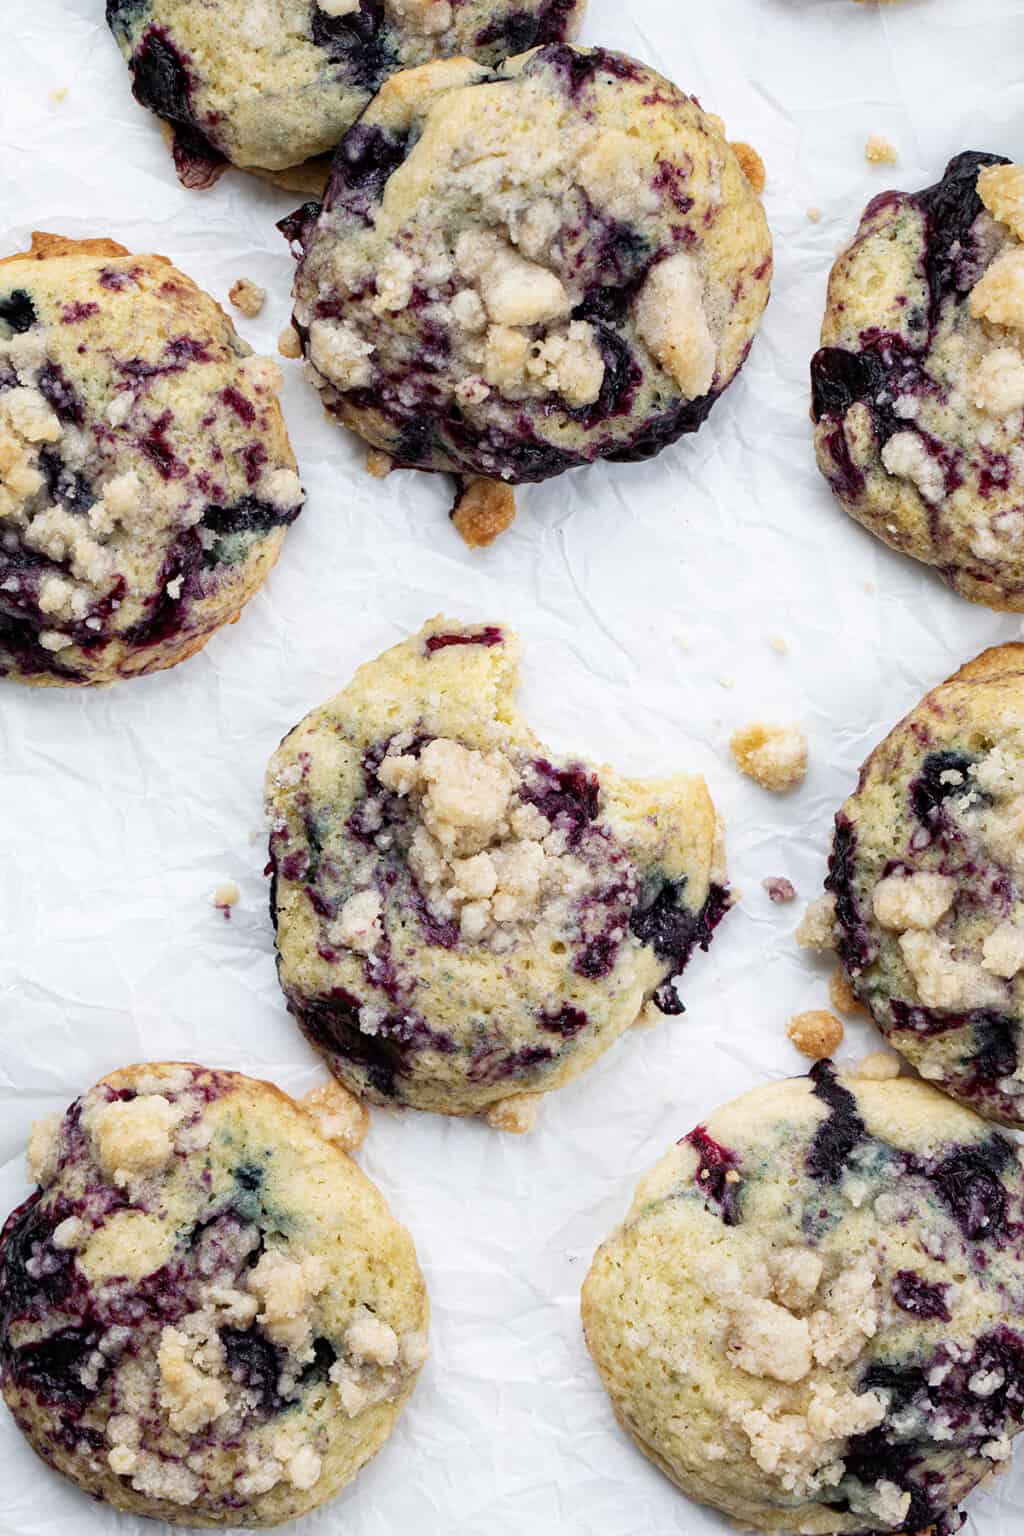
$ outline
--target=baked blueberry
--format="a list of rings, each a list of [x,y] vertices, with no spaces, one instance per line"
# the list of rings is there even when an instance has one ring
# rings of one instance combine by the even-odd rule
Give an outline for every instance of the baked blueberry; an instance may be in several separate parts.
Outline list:
[[[585,1338],[620,1422],[647,1456],[695,1500],[718,1508],[745,1528],[856,1536],[948,1536],[962,1526],[961,1500],[1010,1458],[1012,1440],[1024,1427],[1024,1174],[1014,1143],[977,1116],[917,1080],[841,1077],[827,1060],[807,1078],[763,1086],[721,1109],[679,1142],[641,1182],[625,1222],[598,1250],[582,1292]],[[965,1220],[961,1200],[974,1168],[1006,1218],[985,1226]]]
[[[925,697],[867,759],[857,788],[838,813],[830,866],[827,918],[849,982],[891,1044],[929,1080],[980,1113],[1013,1126],[1024,1126],[1024,863],[1021,852],[1024,811],[1024,645],[1010,644],[985,652]],[[974,1170],[978,1202],[984,1204],[984,1170]]]
[[[293,1016],[339,1078],[361,1097],[450,1114],[494,1113],[506,1101],[560,1086],[596,1060],[651,1002],[665,1013],[682,1012],[677,980],[695,949],[706,949],[728,903],[716,815],[701,779],[631,780],[543,750],[514,708],[518,643],[503,625],[466,626],[438,617],[417,635],[364,666],[343,693],[310,714],[284,739],[267,772],[272,897],[280,980]]]
[[[35,234],[30,252],[0,261],[0,676],[32,684],[67,685],[102,683],[170,666],[199,650],[220,626],[235,619],[278,558],[287,527],[301,511],[302,491],[277,398],[281,377],[275,362],[254,356],[214,301],[161,256],[135,256],[108,239],[77,242]]]
[[[995,608],[1024,611],[1024,190],[1024,169],[989,153],[965,152],[951,161],[940,183],[919,193],[884,192],[868,205],[855,238],[833,266],[821,341],[811,367],[816,450],[819,466],[840,502],[855,519],[894,548],[930,565],[962,596]]]
[[[330,152],[385,80],[396,71],[457,54],[493,64],[515,52],[573,37],[582,17],[584,0],[265,0],[259,5],[240,0],[106,0],[107,21],[128,64],[135,98],[166,123],[179,176],[188,187],[208,187],[230,164],[272,176],[290,186],[321,190],[328,163],[315,159]]]
[[[773,251],[762,205],[716,120],[660,75],[622,54],[553,44],[492,70],[467,60],[442,61],[392,77],[338,147],[320,218],[286,226],[302,252],[295,284],[295,324],[326,407],[398,465],[514,483],[539,481],[600,459],[647,459],[700,425],[744,362],[768,298]]]
[[[29,1170],[39,1188],[9,1218],[0,1237],[0,1384],[19,1427],[42,1458],[88,1493],[124,1511],[193,1526],[268,1526],[307,1512],[333,1496],[384,1443],[410,1393],[426,1353],[427,1299],[410,1236],[392,1217],[378,1191],[332,1140],[331,1106],[320,1089],[306,1110],[269,1084],[185,1063],[130,1067],[106,1077],[67,1110],[33,1128]]]

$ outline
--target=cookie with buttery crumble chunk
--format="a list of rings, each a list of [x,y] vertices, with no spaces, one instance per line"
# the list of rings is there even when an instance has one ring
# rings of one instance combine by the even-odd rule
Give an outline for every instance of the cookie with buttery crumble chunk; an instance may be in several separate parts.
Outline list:
[[[677,980],[695,948],[705,948],[728,903],[717,818],[702,779],[683,776],[638,782],[542,748],[514,707],[518,642],[501,624],[467,625],[437,617],[418,634],[361,668],[344,692],[311,713],[286,737],[269,766],[270,864],[280,979],[291,1013],[346,1086],[372,1100],[455,1115],[486,1114],[504,1101],[556,1089],[590,1065],[632,1024],[650,999],[665,1013],[682,1012]]]
[[[919,193],[886,192],[871,200],[853,243],[839,256],[831,275],[820,349],[811,367],[816,450],[819,467],[846,511],[893,548],[933,567],[959,595],[997,609],[1024,611],[1024,222],[1024,170],[988,153],[966,152],[952,159],[939,183]]]
[[[889,734],[864,764],[858,786],[837,815],[828,882],[834,940],[853,990],[892,1045],[929,1080],[986,1116],[1024,1128],[1024,649],[1020,643],[988,650],[930,693]]]
[[[193,188],[211,185],[229,164],[264,174],[300,191],[304,180],[320,191],[329,167],[328,155],[386,79],[396,72],[441,57],[464,55],[490,65],[525,49],[574,37],[582,18],[584,0],[254,0],[106,0],[107,21],[128,64],[135,98],[165,121],[180,181]]]
[[[294,321],[326,409],[400,465],[516,483],[542,480],[599,459],[643,460],[700,427],[745,360],[768,298],[773,251],[763,208],[716,119],[659,74],[621,53],[553,44],[491,70],[468,60],[441,61],[392,77],[339,145],[323,207],[309,206],[281,226],[302,251],[295,283]]]
[[[842,1076],[825,1060],[806,1077],[756,1089],[718,1111],[679,1142],[641,1182],[625,1222],[598,1250],[582,1292],[585,1338],[619,1420],[641,1450],[687,1494],[728,1514],[743,1527],[818,1536],[948,1536],[962,1527],[961,1500],[1007,1461],[1024,1419],[1024,1175],[1014,1142],[968,1110],[916,1080]]]
[[[124,1511],[203,1528],[274,1525],[314,1509],[336,1494],[383,1445],[413,1387],[427,1347],[428,1302],[411,1239],[353,1161],[321,1132],[323,1122],[270,1084],[189,1063],[128,1067],[105,1078],[67,1110],[33,1128],[28,1163],[38,1190],[9,1217],[0,1237],[0,1379],[7,1404],[36,1453],[86,1492]]]
[[[0,261],[0,677],[37,685],[99,684],[172,666],[201,648],[221,625],[235,620],[277,560],[287,526],[297,517],[304,499],[277,397],[282,378],[275,362],[254,355],[216,303],[162,256],[136,256],[109,240],[72,241],[36,233],[30,251]]]

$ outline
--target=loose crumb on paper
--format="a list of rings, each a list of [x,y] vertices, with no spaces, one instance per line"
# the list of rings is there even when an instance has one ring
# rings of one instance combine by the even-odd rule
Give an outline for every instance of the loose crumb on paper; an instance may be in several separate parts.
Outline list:
[[[512,1134],[521,1135],[530,1132],[535,1126],[538,1113],[537,1095],[516,1095],[499,1102],[487,1111],[484,1117],[490,1127]]]
[[[763,160],[759,153],[750,144],[741,141],[730,144],[746,178],[756,195],[760,196],[764,191],[766,183],[766,172]]]
[[[51,89],[48,99],[53,104],[58,105],[63,103],[67,98],[69,92],[67,86],[62,86]]]
[[[788,654],[789,648],[788,643],[784,637],[776,634],[768,637],[768,643],[770,647],[776,654],[783,655]]]
[[[878,134],[872,134],[867,138],[864,151],[866,160],[871,164],[886,165],[896,164],[898,160],[898,154],[896,149],[890,141]]]
[[[293,326],[288,326],[282,331],[278,340],[278,350],[280,355],[290,359],[296,359],[302,356],[301,342],[298,333]]]
[[[806,217],[812,223],[816,224],[820,222],[822,215],[820,208],[816,206],[810,206],[806,211]]]
[[[236,280],[229,291],[230,303],[245,316],[251,318],[259,314],[264,307],[267,291],[247,278],[243,277]]]
[[[395,466],[392,457],[382,450],[375,448],[370,448],[367,453],[365,467],[368,474],[373,478],[384,479],[392,472]]]
[[[783,904],[793,901],[796,897],[797,893],[792,883],[786,877],[767,877],[761,883],[773,904]]]
[[[233,881],[224,881],[217,886],[212,894],[211,901],[214,907],[222,912],[225,920],[230,920],[231,910],[239,901],[241,893],[238,884]]]
[[[486,548],[515,521],[516,509],[513,488],[503,482],[483,477],[462,479],[450,514],[455,527],[469,548]]]
[[[818,1060],[831,1057],[842,1043],[844,1036],[844,1026],[837,1016],[826,1010],[814,1010],[797,1014],[790,1019],[786,1029],[787,1035],[797,1050],[809,1058]]]
[[[803,732],[796,727],[772,725],[762,722],[756,722],[736,730],[731,739],[730,746],[737,768],[764,788],[777,793],[789,791],[800,785],[806,774],[808,757],[807,742]]]
[[[846,975],[841,966],[837,966],[829,980],[829,996],[832,1006],[838,1013],[849,1014],[862,1013],[867,1011],[856,995]]]

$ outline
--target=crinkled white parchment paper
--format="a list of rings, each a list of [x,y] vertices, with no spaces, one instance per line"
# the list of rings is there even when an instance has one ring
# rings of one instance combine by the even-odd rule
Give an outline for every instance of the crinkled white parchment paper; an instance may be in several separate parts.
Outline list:
[[[262,768],[281,734],[368,659],[437,613],[510,622],[525,639],[524,707],[543,738],[635,773],[701,769],[727,819],[732,873],[745,898],[686,976],[687,1015],[621,1041],[588,1076],[546,1101],[535,1133],[515,1140],[474,1124],[376,1111],[361,1162],[414,1233],[434,1304],[433,1358],[391,1442],[348,1491],[301,1527],[311,1533],[523,1536],[722,1532],[725,1523],[682,1497],[620,1434],[582,1346],[577,1292],[594,1248],[625,1210],[638,1174],[716,1104],[768,1079],[804,1069],[782,1029],[792,1011],[824,1004],[827,970],[793,945],[801,903],[818,891],[831,818],[868,750],[924,691],[986,645],[1021,635],[1021,621],[972,607],[859,530],[838,510],[812,464],[807,383],[830,261],[869,197],[886,186],[924,187],[966,146],[1024,158],[1024,3],[1020,0],[909,0],[883,7],[825,0],[592,0],[584,38],[630,51],[666,72],[764,154],[777,260],[774,298],[747,368],[701,432],[645,466],[597,467],[520,493],[520,520],[490,552],[469,553],[447,522],[448,486],[438,477],[367,478],[359,445],[325,420],[297,364],[286,364],[285,410],[310,499],[277,568],[240,622],[175,671],[88,695],[0,687],[3,810],[0,879],[0,1199],[4,1212],[27,1193],[21,1153],[31,1119],[65,1105],[104,1072],[134,1059],[188,1057],[265,1076],[304,1091],[321,1071],[287,1017],[276,985],[263,875]],[[224,302],[233,279],[246,274],[271,291],[264,314],[238,328],[270,354],[287,318],[291,260],[272,224],[296,201],[234,174],[204,195],[179,188],[156,125],[133,101],[98,0],[5,0],[0,18],[2,250],[22,249],[33,227],[80,237],[103,235],[168,255]],[[0,1532],[141,1535],[149,1526],[88,1502],[40,1463],[0,1412]],[[802,721],[811,741],[811,772],[798,794],[775,800],[734,772],[726,744],[735,725],[763,716]],[[969,1502],[975,1536],[1011,1536],[1024,1522],[1024,1465]],[[863,142],[878,131],[899,147],[899,167],[868,167]],[[794,880],[800,904],[772,907],[760,881],[775,874]],[[236,879],[243,897],[227,923],[208,898],[221,880]],[[841,1055],[860,1055],[873,1033],[855,1024]]]

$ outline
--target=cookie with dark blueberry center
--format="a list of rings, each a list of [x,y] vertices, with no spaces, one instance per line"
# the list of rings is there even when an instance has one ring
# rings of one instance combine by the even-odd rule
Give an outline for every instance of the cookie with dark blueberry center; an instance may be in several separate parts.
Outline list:
[[[38,1189],[10,1216],[0,1236],[0,1379],[7,1405],[38,1455],[92,1496],[125,1511],[198,1527],[273,1525],[311,1510],[333,1496],[386,1441],[427,1353],[428,1301],[410,1237],[394,1220],[377,1190],[304,1109],[269,1084],[184,1063],[130,1067],[108,1076],[67,1110],[33,1128],[28,1166]]]
[[[990,1118],[1024,1127],[1024,645],[1010,644],[985,652],[924,698],[867,759],[858,786],[837,815],[824,916],[854,990],[887,1038],[927,1079]]]
[[[991,155],[967,151],[951,161],[941,181],[920,193],[885,192],[869,203],[856,237],[833,266],[820,350],[811,362],[817,461],[837,498],[857,521],[894,548],[936,568],[945,581],[965,598],[994,607],[1024,612],[1024,243],[1024,169]]]
[[[215,302],[162,256],[135,256],[110,240],[76,242],[35,234],[30,252],[0,261],[0,676],[32,684],[69,685],[99,683],[169,667],[200,649],[220,626],[235,619],[276,562],[288,526],[298,515],[304,498],[277,398],[282,376],[274,361],[254,356]]]
[[[960,1503],[977,1484],[1005,1466],[1024,1419],[1024,1172],[1014,1143],[975,1115],[918,1081],[841,1077],[827,1060],[805,1078],[757,1089],[724,1108],[680,1141],[641,1182],[625,1222],[599,1249],[583,1289],[582,1312],[587,1343],[618,1418],[643,1452],[692,1498],[722,1510],[745,1528],[848,1536],[948,1536],[963,1525]]]
[[[746,358],[768,297],[773,252],[764,211],[715,118],[657,73],[622,54],[552,45],[491,70],[464,60],[439,62],[392,78],[338,147],[325,202],[285,225],[303,251],[295,283],[295,323],[327,409],[400,465],[519,483],[542,480],[601,458],[643,460],[699,428]]]
[[[329,153],[379,88],[394,72],[442,57],[467,56],[490,65],[522,50],[572,37],[581,22],[584,0],[256,0],[106,0],[107,21],[131,71],[133,95],[167,124],[179,177],[186,186],[207,187],[231,164],[282,179],[287,184],[323,188],[328,164],[315,159]],[[311,160],[296,179],[287,172]]]
[[[474,1114],[560,1086],[596,1060],[651,1002],[665,1014],[683,1011],[675,983],[696,948],[706,948],[728,904],[717,819],[702,779],[631,780],[542,748],[514,708],[518,643],[503,626],[466,626],[438,617],[415,636],[360,669],[350,687],[308,716],[284,739],[267,772],[272,897],[281,984],[296,1021],[347,1087],[373,1100],[451,1114]]]

